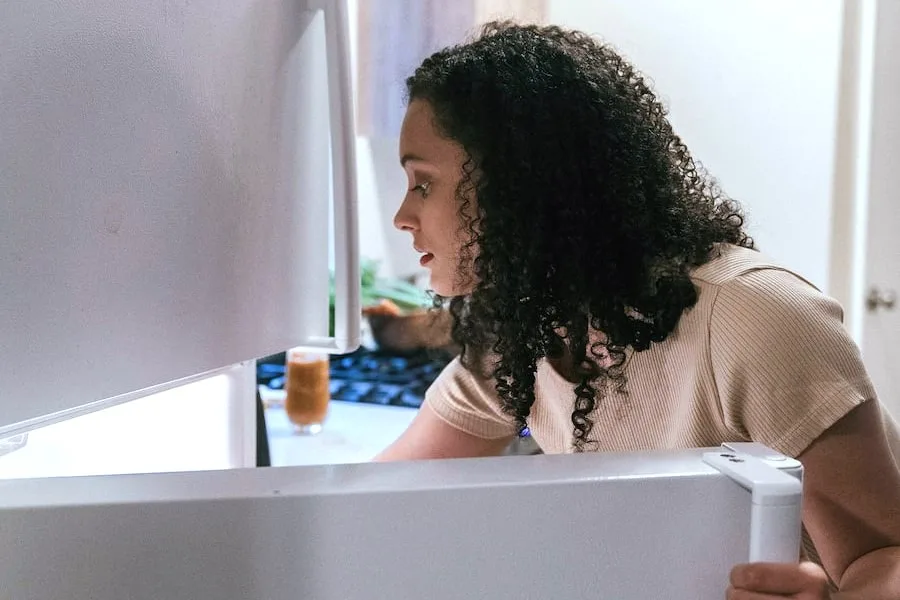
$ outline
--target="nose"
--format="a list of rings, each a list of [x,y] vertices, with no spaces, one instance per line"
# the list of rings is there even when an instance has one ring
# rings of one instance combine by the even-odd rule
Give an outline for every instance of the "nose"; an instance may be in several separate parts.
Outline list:
[[[405,197],[394,216],[393,223],[396,228],[402,231],[409,232],[416,231],[419,225],[418,221],[418,217],[415,211]]]

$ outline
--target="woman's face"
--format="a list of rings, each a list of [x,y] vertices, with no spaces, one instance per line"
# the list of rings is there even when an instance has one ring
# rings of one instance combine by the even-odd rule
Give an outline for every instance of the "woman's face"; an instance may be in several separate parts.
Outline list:
[[[463,295],[471,291],[472,285],[470,280],[471,264],[461,265],[463,245],[469,234],[460,231],[459,203],[456,196],[456,191],[461,179],[466,154],[459,144],[440,135],[435,127],[431,105],[423,100],[413,100],[408,106],[401,130],[399,147],[401,164],[407,176],[407,191],[394,219],[395,227],[412,235],[413,248],[421,254],[420,263],[430,271],[432,289],[441,296]]]

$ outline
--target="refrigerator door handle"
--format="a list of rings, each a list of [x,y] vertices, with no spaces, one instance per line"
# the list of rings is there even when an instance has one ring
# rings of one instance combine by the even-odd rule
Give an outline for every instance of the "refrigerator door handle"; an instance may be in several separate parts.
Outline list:
[[[353,94],[347,8],[345,0],[310,0],[310,9],[321,10],[324,14],[332,158],[334,230],[331,242],[334,248],[335,319],[333,336],[307,339],[302,346],[336,353],[345,353],[355,350],[360,345],[360,325],[361,317],[358,210],[355,145],[355,128],[353,120]]]
[[[750,545],[748,551],[748,562],[771,562],[794,563],[799,561],[801,549],[801,518],[802,484],[799,478],[756,456],[723,448],[719,452],[704,453],[703,461],[729,477],[751,494],[751,512]],[[769,450],[766,455],[772,459],[778,454]]]

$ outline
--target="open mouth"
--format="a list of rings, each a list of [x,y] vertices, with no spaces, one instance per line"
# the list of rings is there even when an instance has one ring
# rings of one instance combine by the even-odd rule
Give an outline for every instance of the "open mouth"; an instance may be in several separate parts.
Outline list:
[[[425,266],[429,264],[434,258],[434,255],[426,252],[420,258],[420,265],[424,267]]]

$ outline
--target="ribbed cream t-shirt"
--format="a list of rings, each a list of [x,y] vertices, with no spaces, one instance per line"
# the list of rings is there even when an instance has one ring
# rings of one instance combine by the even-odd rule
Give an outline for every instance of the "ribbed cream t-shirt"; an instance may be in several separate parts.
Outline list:
[[[788,456],[798,456],[808,445],[855,406],[877,397],[856,346],[843,327],[841,307],[805,280],[753,250],[723,245],[720,255],[691,273],[699,292],[698,303],[683,315],[676,329],[667,339],[643,352],[628,352],[625,367],[627,381],[625,394],[610,388],[593,413],[592,450],[605,451],[707,447],[735,441],[757,441]],[[515,433],[514,420],[502,411],[492,381],[479,380],[456,360],[450,363],[427,392],[425,401],[436,414],[457,429],[482,438],[504,438]],[[535,401],[527,424],[533,437],[546,454],[572,451],[574,386],[555,371],[545,359],[536,366]],[[886,414],[886,427],[895,456],[900,456],[900,439],[895,422]]]

